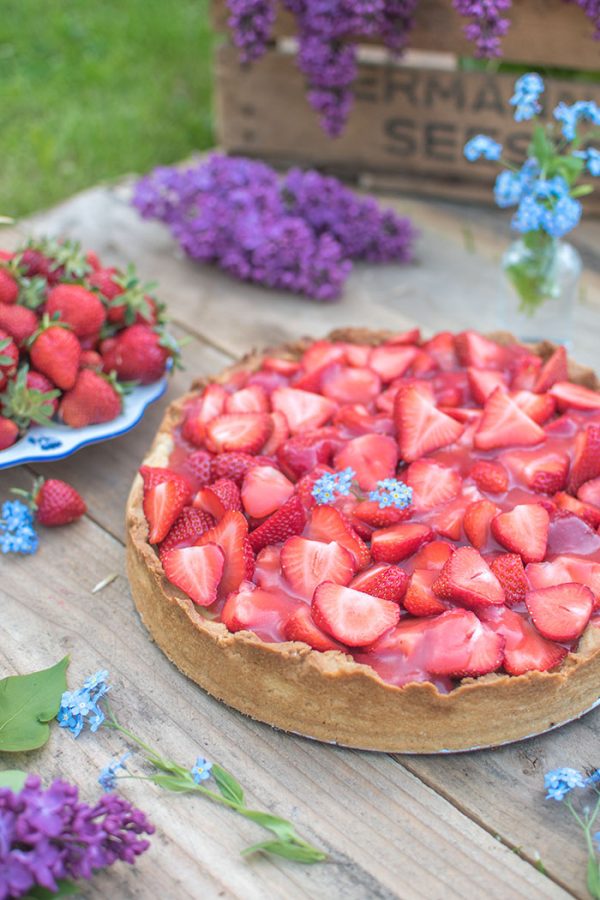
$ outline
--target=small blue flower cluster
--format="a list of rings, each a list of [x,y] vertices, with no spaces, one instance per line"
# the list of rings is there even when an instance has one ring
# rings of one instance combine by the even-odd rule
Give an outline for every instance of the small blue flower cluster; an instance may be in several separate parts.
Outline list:
[[[191,770],[191,773],[196,784],[200,784],[202,782],[208,780],[211,776],[211,772],[213,765],[213,763],[207,760],[202,757],[198,757],[194,765]]]
[[[112,791],[116,788],[117,771],[127,771],[126,761],[132,754],[131,750],[123,754],[119,760],[112,759],[101,771],[98,781],[105,791]]]
[[[586,165],[587,171],[594,177],[600,177],[600,152],[593,148],[588,148],[583,151],[575,151],[573,155],[584,160]]]
[[[355,473],[353,469],[349,467],[344,470],[334,473],[327,473],[320,477],[315,483],[312,490],[312,495],[318,505],[323,505],[332,504],[335,500],[337,496],[347,496],[351,493],[352,483],[355,477]]]
[[[468,161],[472,162],[477,160],[482,157],[489,161],[500,161],[502,150],[502,145],[485,135],[479,134],[469,140],[465,145],[464,150],[464,154]]]
[[[110,688],[107,682],[108,672],[103,669],[85,680],[82,687],[74,691],[67,691],[63,693],[57,717],[60,727],[68,728],[75,738],[79,736],[87,721],[90,731],[95,732],[106,718],[98,703],[108,692]]]
[[[30,508],[19,500],[4,502],[1,509],[0,526],[0,549],[3,554],[10,553],[32,554],[36,552],[39,542],[38,536],[33,527],[33,514]]]
[[[516,81],[514,94],[509,101],[511,105],[515,106],[515,112],[514,117],[516,122],[526,121],[531,119],[541,112],[541,105],[539,99],[544,90],[544,84],[542,78],[536,73],[530,73],[523,76]]]
[[[561,124],[563,137],[568,141],[572,141],[576,138],[577,126],[580,121],[587,121],[594,125],[600,125],[600,109],[596,103],[592,101],[579,101],[569,105],[563,102],[559,103],[554,112],[555,119]]]
[[[377,502],[381,509],[391,507],[395,507],[401,509],[406,509],[411,505],[413,493],[412,488],[401,481],[394,479],[387,479],[377,482],[377,489],[369,493],[369,500]]]

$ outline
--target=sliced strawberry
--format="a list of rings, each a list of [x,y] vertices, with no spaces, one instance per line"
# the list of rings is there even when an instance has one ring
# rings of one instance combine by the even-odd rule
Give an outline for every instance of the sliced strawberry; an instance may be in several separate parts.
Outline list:
[[[313,342],[304,353],[301,360],[301,367],[306,372],[311,372],[318,369],[335,362],[344,362],[346,358],[346,346],[342,343],[334,343],[324,340]]]
[[[495,461],[487,460],[478,460],[474,465],[470,472],[470,476],[474,481],[480,491],[495,494],[505,493],[508,489],[509,483],[507,471],[501,464]]]
[[[249,535],[249,541],[255,553],[270,544],[278,543],[302,532],[306,522],[306,513],[300,497],[293,495],[274,513]]]
[[[397,604],[350,588],[324,582],[316,589],[312,605],[313,619],[318,626],[337,640],[351,647],[364,646],[374,641],[390,628],[397,624],[399,617],[399,608]]]
[[[205,450],[199,449],[189,454],[179,466],[180,471],[188,480],[195,491],[209,484],[214,478],[212,471],[213,456]]]
[[[439,366],[433,356],[423,350],[419,349],[415,358],[410,367],[412,374],[417,377],[422,377],[439,371]]]
[[[435,570],[415,568],[411,576],[403,601],[404,608],[411,614],[418,617],[424,617],[436,615],[444,612],[448,607],[433,592],[432,586],[438,575]]]
[[[552,494],[563,489],[566,484],[570,461],[566,453],[543,447],[532,452],[526,451],[517,451],[503,456],[503,461],[529,489],[538,493],[545,493]]]
[[[546,554],[549,523],[549,515],[545,508],[538,503],[517,505],[510,511],[501,513],[492,522],[491,526],[492,534],[499,543],[508,550],[520,555],[524,563],[539,562],[543,560]]]
[[[303,604],[293,612],[284,625],[285,640],[305,643],[314,649],[323,652],[331,650],[344,652],[348,652],[346,647],[331,638],[315,624],[309,607]]]
[[[489,539],[491,522],[499,512],[498,507],[491,501],[487,499],[483,499],[469,504],[466,509],[463,520],[463,526],[466,536],[469,541],[476,549],[480,550],[485,546]]]
[[[510,675],[520,675],[530,671],[545,671],[555,668],[566,656],[567,650],[559,645],[544,639],[530,623],[521,615],[507,608],[495,608],[488,615],[486,610],[485,623],[504,638],[504,668]]]
[[[267,456],[275,454],[281,445],[289,438],[290,434],[289,427],[285,415],[278,411],[270,413],[272,425],[272,430],[271,435],[263,447],[262,453]]]
[[[348,550],[336,542],[326,543],[295,536],[286,541],[281,550],[281,568],[286,579],[294,591],[307,599],[311,600],[318,585],[324,582],[347,585],[351,580],[356,568],[354,558]]]
[[[345,358],[348,364],[355,367],[363,368],[368,366],[369,359],[373,349],[370,345],[364,344],[357,344],[347,343],[345,346]]]
[[[441,369],[445,371],[451,371],[457,368],[458,364],[454,335],[450,332],[440,332],[423,344],[422,349],[430,355],[436,362]]]
[[[350,404],[354,403],[365,404],[370,404],[381,391],[381,380],[375,371],[369,368],[357,368],[339,365],[333,365],[324,373],[321,384],[322,394],[338,404]]]
[[[203,534],[196,542],[196,546],[204,546],[210,543],[216,544],[223,552],[225,561],[223,574],[219,589],[219,597],[223,597],[237,589],[243,580],[252,578],[255,562],[250,544],[247,538],[248,530],[247,521],[240,511],[228,511],[216,526]]]
[[[439,598],[453,601],[469,607],[477,608],[490,605],[502,605],[504,601],[504,592],[498,580],[480,554],[471,547],[465,546],[457,549],[453,555],[449,558],[433,584],[433,590]]]
[[[530,446],[537,444],[545,438],[544,431],[531,419],[519,407],[502,389],[498,388],[488,398],[485,405],[483,415],[474,437],[474,445],[477,449],[486,450],[511,446]]]
[[[561,381],[555,383],[550,389],[550,394],[556,399],[561,410],[567,409],[580,409],[585,410],[600,409],[600,392],[588,388],[568,381]]]
[[[525,413],[538,424],[543,425],[554,413],[556,409],[556,402],[553,396],[547,393],[538,394],[525,390],[520,390],[511,393],[511,397],[519,407]]]
[[[225,412],[230,414],[233,413],[256,412],[269,412],[270,408],[269,399],[268,395],[264,388],[256,384],[254,384],[237,391],[233,394],[228,395],[225,405]]]
[[[410,386],[398,391],[394,404],[394,419],[397,431],[398,442],[402,459],[408,462],[415,461],[426,454],[456,442],[465,428],[454,419],[438,410],[432,400],[416,387]]]
[[[203,607],[210,606],[217,598],[217,590],[223,573],[225,557],[222,550],[213,543],[202,546],[192,546],[172,550],[162,556],[162,564],[168,580],[189,596],[194,603]]]
[[[405,594],[408,582],[408,576],[403,570],[396,566],[390,566],[383,564],[377,564],[364,570],[353,578],[349,586],[356,590],[391,601],[399,602]]]
[[[370,560],[369,550],[356,533],[349,522],[337,509],[327,506],[319,506],[312,510],[309,521],[306,536],[312,540],[327,542],[336,541],[348,550],[352,555],[359,570],[368,564]]]
[[[269,546],[262,549],[257,556],[253,577],[253,581],[259,586],[269,590],[282,588],[281,563],[280,557],[281,549],[279,546]]]
[[[337,408],[337,404],[327,398],[311,392],[294,388],[278,388],[271,396],[272,409],[284,414],[292,434],[317,429],[326,424],[331,419]]]
[[[385,341],[385,346],[392,346],[408,344],[418,344],[421,340],[421,330],[417,327],[394,334]]]
[[[360,523],[364,523],[373,528],[384,528],[396,524],[410,517],[412,513],[411,507],[404,509],[392,506],[381,508],[378,501],[371,501],[367,500],[354,504],[352,511],[352,518],[353,524],[358,520],[355,526],[360,528]]]
[[[573,582],[553,586],[528,592],[525,601],[535,626],[542,636],[552,640],[564,642],[574,640],[582,634],[589,621],[595,602],[595,597],[589,587]]]
[[[263,412],[248,413],[226,413],[217,417],[207,424],[205,441],[208,448],[213,452],[218,453],[230,451],[239,451],[251,454],[259,453],[269,437],[273,426],[270,416]]]
[[[503,588],[505,595],[505,602],[509,607],[524,600],[529,586],[521,558],[518,554],[506,553],[495,557],[489,566]]]
[[[143,466],[139,469],[144,482],[143,503],[143,509],[149,528],[148,539],[151,544],[158,544],[163,540],[185,507],[189,504],[191,497],[190,485],[186,479],[169,469],[156,467]]]
[[[254,466],[246,473],[243,483],[241,494],[244,509],[249,516],[259,519],[272,514],[284,504],[294,493],[294,486],[279,469],[269,466]]]
[[[200,536],[216,524],[213,517],[191,506],[186,505],[160,545],[159,552],[160,557],[171,550],[193,545]]]
[[[241,500],[240,491],[236,483],[230,479],[222,478],[207,487],[200,489],[196,494],[193,501],[194,507],[211,515],[216,521],[220,521],[228,510],[241,510]]]
[[[256,458],[250,454],[239,452],[224,452],[211,459],[211,474],[210,481],[215,481],[224,478],[232,480],[240,487],[241,487],[245,474],[252,466],[256,464]]]
[[[508,354],[506,349],[493,341],[474,331],[466,331],[456,335],[455,340],[455,347],[461,365],[481,369],[491,369],[502,370],[507,366]]]
[[[282,470],[291,480],[295,480],[311,472],[319,464],[330,465],[334,455],[344,444],[336,428],[325,428],[320,430],[297,435],[287,440],[277,449],[277,460]]]
[[[594,528],[600,527],[600,510],[597,506],[592,505],[563,492],[557,492],[552,499],[558,508],[572,513],[587,523]]]
[[[451,609],[432,620],[426,634],[426,668],[432,674],[452,676],[456,678],[469,677],[477,677],[497,670],[503,663],[504,638],[481,622],[473,612],[460,609]]]
[[[374,532],[371,545],[371,553],[374,560],[378,562],[396,563],[412,555],[424,543],[433,540],[435,534],[428,525],[417,523],[404,523]]]
[[[474,399],[479,405],[483,406],[490,395],[498,386],[506,391],[506,377],[504,373],[496,370],[486,370],[469,367],[467,370],[469,385]]]
[[[412,505],[415,510],[422,511],[430,510],[451,500],[460,493],[462,485],[462,479],[456,470],[427,459],[420,459],[410,464],[403,476],[405,483],[411,487],[413,492]]]
[[[600,424],[589,424],[586,429],[575,437],[574,453],[569,480],[569,492],[575,494],[583,483],[600,476]]]
[[[334,418],[334,425],[340,428],[345,437],[355,437],[375,433],[393,435],[395,431],[392,419],[382,414],[371,415],[365,406],[360,404],[346,404],[339,409]]]
[[[558,584],[578,580],[571,576],[566,558],[559,556],[558,558],[547,562],[528,564],[525,571],[528,584],[532,589],[536,590],[552,586]]]
[[[335,467],[340,470],[350,467],[355,471],[358,484],[363,491],[374,490],[378,481],[394,477],[398,460],[398,446],[393,438],[385,435],[373,434],[367,434],[350,440],[335,457]]]
[[[219,384],[209,384],[201,397],[191,403],[186,408],[182,428],[182,433],[184,438],[197,446],[202,446],[204,441],[206,425],[215,418],[223,413],[228,395],[223,386]]]
[[[513,391],[522,390],[526,390],[533,391],[540,372],[542,367],[542,361],[540,357],[527,355],[520,358],[515,361],[512,366],[512,376],[511,387]]]
[[[455,550],[454,546],[444,541],[436,540],[421,547],[414,557],[412,563],[415,569],[425,569],[435,571],[441,570]]]
[[[470,501],[466,496],[461,495],[454,500],[441,507],[429,521],[431,525],[437,533],[439,535],[454,541],[459,541],[462,534],[462,526],[465,510]]]
[[[289,359],[274,357],[265,357],[262,362],[262,368],[265,370],[270,371],[290,377],[298,372],[300,368],[300,363],[297,361]]]
[[[413,363],[419,351],[416,347],[412,346],[394,345],[382,345],[373,349],[369,359],[369,366],[376,372],[383,382],[389,382],[396,378],[404,375],[407,370]]]
[[[587,481],[578,488],[577,495],[578,499],[587,504],[590,504],[599,508],[600,510],[600,477]]]
[[[269,591],[256,587],[250,583],[244,583],[237,592],[229,593],[221,614],[221,620],[232,633],[244,630],[250,630],[266,641],[283,641],[285,624],[300,602],[284,597],[281,592]]]
[[[543,366],[537,377],[533,390],[537,393],[543,393],[547,391],[557,382],[566,382],[568,379],[568,361],[566,351],[564,346],[559,346],[549,358]]]

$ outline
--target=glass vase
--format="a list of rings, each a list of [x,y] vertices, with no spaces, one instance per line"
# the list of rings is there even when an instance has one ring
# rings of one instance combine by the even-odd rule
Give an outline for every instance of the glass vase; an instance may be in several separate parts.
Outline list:
[[[549,341],[567,346],[572,343],[573,309],[577,297],[582,267],[581,259],[577,251],[572,245],[539,232],[530,232],[510,245],[503,256],[502,265],[507,281],[501,316],[505,328],[521,340],[528,342]]]

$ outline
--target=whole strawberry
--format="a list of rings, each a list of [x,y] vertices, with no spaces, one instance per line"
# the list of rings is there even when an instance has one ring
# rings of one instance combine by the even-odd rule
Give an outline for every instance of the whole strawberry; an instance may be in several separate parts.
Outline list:
[[[99,297],[79,284],[59,284],[49,292],[46,304],[46,312],[52,318],[58,317],[59,320],[68,324],[76,335],[81,338],[98,333],[106,319],[106,311]]]
[[[9,380],[13,377],[16,371],[19,358],[19,352],[14,340],[6,331],[0,330],[0,392],[4,389]]]
[[[10,305],[0,301],[0,329],[2,329],[14,339],[17,345],[21,346],[31,337],[38,327],[38,318],[33,310],[17,304]]]
[[[30,357],[33,367],[44,374],[58,387],[65,391],[70,390],[74,385],[77,378],[81,353],[81,346],[77,337],[67,324],[54,325],[44,316],[41,326],[31,339],[30,348]]]
[[[109,421],[117,417],[122,409],[122,395],[114,379],[87,368],[80,370],[74,387],[65,393],[59,406],[59,414],[64,423],[71,427],[78,428]]]
[[[46,426],[51,424],[51,420],[56,411],[58,404],[57,398],[60,392],[40,373],[29,371],[27,365],[22,365],[15,378],[10,381],[5,391],[0,396],[0,406],[2,413],[15,423],[20,431],[26,431],[32,423]]]
[[[87,279],[89,285],[95,288],[109,301],[123,293],[125,289],[114,279],[118,277],[118,271],[113,267],[108,268],[100,268],[94,271]],[[109,321],[111,319],[109,311]]]
[[[167,360],[175,354],[175,348],[166,344],[165,337],[147,325],[137,324],[126,328],[114,338],[103,342],[101,349],[104,362],[104,372],[115,371],[120,381],[136,381],[142,384],[148,384],[157,380],[164,374]]]
[[[4,268],[0,268],[0,302],[7,304],[14,304],[17,300],[19,292],[19,286],[17,281],[13,275]]]
[[[44,526],[51,527],[66,525],[78,519],[85,514],[87,507],[79,493],[70,485],[62,480],[54,479],[48,479],[34,485],[33,502],[37,521]]]
[[[15,422],[4,416],[0,415],[0,451],[4,450],[13,445],[19,437],[19,430]]]

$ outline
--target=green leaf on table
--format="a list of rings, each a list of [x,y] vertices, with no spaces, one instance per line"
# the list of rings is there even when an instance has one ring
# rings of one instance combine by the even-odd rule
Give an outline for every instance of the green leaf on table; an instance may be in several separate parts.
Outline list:
[[[532,141],[532,154],[538,161],[542,170],[554,155],[554,148],[543,126],[537,125],[534,129]]]
[[[213,777],[222,796],[231,802],[241,805],[244,805],[244,792],[241,786],[231,774],[217,764],[213,764],[211,771]]]
[[[4,770],[0,772],[0,788],[8,788],[15,793],[19,792],[23,787],[28,774],[20,770]]]
[[[570,156],[559,156],[554,159],[549,169],[549,175],[557,174],[562,176],[569,184],[573,184],[582,173],[585,165],[584,160],[578,157]]]
[[[323,861],[327,858],[327,854],[309,845],[303,843],[301,845],[285,841],[265,841],[267,842],[257,843],[241,851],[244,856],[259,852],[278,856],[295,861],[311,864]]]
[[[17,752],[35,749],[44,745],[49,737],[49,722],[56,717],[63,692],[67,690],[66,673],[70,658],[65,657],[52,667],[22,676],[11,676],[0,680],[0,752]]]
[[[287,820],[259,811],[244,809],[238,810],[242,815],[274,833],[280,840],[287,841],[293,841],[298,840],[298,836],[292,823]]]
[[[592,897],[596,900],[600,900],[600,864],[598,860],[595,856],[590,855],[588,860],[587,875],[587,883],[588,889]]]
[[[38,886],[31,889],[24,898],[24,900],[53,900],[57,898],[75,895],[81,892],[81,887],[73,882],[62,880],[57,881],[58,891],[54,892],[42,887]]]
[[[574,188],[571,192],[571,197],[576,198],[589,195],[594,192],[594,187],[589,184],[583,184]]]
[[[187,778],[181,775],[159,774],[149,776],[149,780],[158,786],[174,792],[188,792],[194,790],[195,784],[191,776]]]

